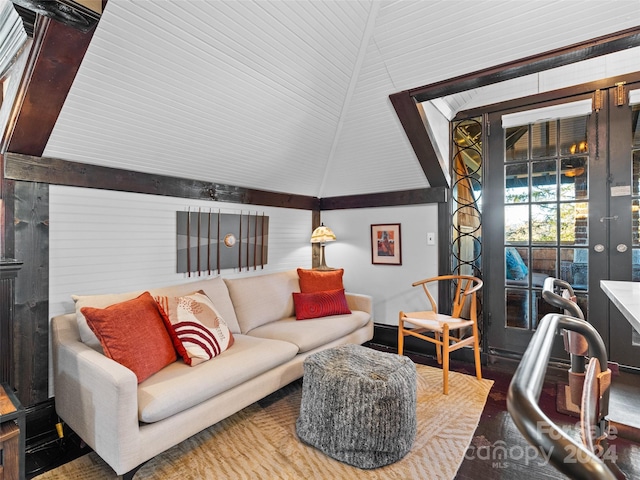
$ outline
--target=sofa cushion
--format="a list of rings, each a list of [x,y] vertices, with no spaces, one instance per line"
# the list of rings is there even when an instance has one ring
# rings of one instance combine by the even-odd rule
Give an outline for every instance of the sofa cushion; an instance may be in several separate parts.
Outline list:
[[[239,325],[242,333],[246,333],[261,325],[294,315],[293,292],[299,292],[299,285],[298,276],[295,270],[290,271],[245,277],[241,278],[225,279],[235,310]]]
[[[347,304],[344,289],[338,289],[312,293],[293,293],[294,304],[295,306],[296,319],[301,320],[310,319],[339,314],[350,314],[351,312]]]
[[[157,288],[148,290],[152,296],[161,295],[167,295],[178,296],[187,295],[199,290],[203,290],[213,303],[227,324],[231,332],[240,334],[240,328],[238,324],[233,306],[225,283],[220,276],[193,282],[184,283],[171,286]],[[137,291],[113,294],[79,295],[71,295],[75,303],[76,314],[80,336],[85,344],[99,351],[103,350],[99,341],[87,324],[86,319],[81,310],[85,307],[104,308],[114,304],[135,298],[145,291],[139,290]]]
[[[190,295],[180,296],[164,296],[160,295],[153,297],[160,307],[160,311],[165,317],[166,322],[169,326],[169,332],[177,351],[188,366],[193,366],[213,358],[232,346],[234,341],[233,335],[209,298],[201,291]]]
[[[163,318],[156,303],[147,291],[136,298],[101,309],[90,307],[82,307],[82,312],[86,318],[89,326],[96,335],[102,345],[105,355],[133,371],[140,383],[167,365],[176,361],[176,353]]]
[[[249,380],[294,358],[298,349],[295,345],[286,342],[239,335],[235,335],[234,346],[212,360],[191,368],[181,361],[174,362],[138,386],[138,406],[139,420],[146,423],[155,422],[174,415]]]
[[[349,334],[366,325],[371,318],[368,313],[361,311],[354,311],[350,314],[338,315],[301,321],[297,321],[295,317],[290,317],[258,327],[250,331],[248,335],[262,338],[283,340],[297,345],[299,353],[307,352]]]
[[[343,289],[343,269],[331,270],[311,270],[298,268],[297,271],[299,277],[300,291],[303,293],[311,293],[330,290]]]

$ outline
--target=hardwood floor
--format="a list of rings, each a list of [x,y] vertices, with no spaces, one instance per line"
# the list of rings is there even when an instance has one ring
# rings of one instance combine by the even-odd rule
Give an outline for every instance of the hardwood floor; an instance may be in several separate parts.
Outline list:
[[[537,479],[568,479],[545,461],[542,457],[522,436],[514,424],[506,408],[506,398],[510,381],[517,366],[516,362],[496,358],[489,365],[483,366],[483,377],[495,381],[490,393],[478,426],[464,460],[456,476],[456,480],[497,479],[516,479],[520,480]],[[27,453],[26,461],[28,479],[60,464],[67,462],[88,451],[71,431],[62,442],[56,442],[48,448]],[[613,380],[615,402],[611,404],[611,412],[615,408],[617,417],[624,420],[631,417],[637,421],[640,408],[640,375],[623,374]],[[540,407],[556,424],[574,430],[578,419],[558,412],[556,408],[557,382],[566,381],[566,370],[549,369],[540,400]],[[640,479],[640,437],[633,441],[621,436],[627,432],[620,431],[620,435],[610,441],[610,445],[617,458],[617,464],[629,479]],[[452,361],[451,370],[474,375],[474,366],[469,363]],[[421,355],[408,354],[415,362],[437,367],[436,359]],[[373,348],[396,353],[393,349],[378,345],[368,345]]]

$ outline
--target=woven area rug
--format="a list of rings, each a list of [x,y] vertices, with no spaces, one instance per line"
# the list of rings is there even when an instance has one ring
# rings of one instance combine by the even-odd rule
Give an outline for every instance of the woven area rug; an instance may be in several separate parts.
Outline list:
[[[453,479],[462,461],[477,426],[493,381],[489,380],[478,381],[475,377],[454,372],[450,373],[449,395],[442,395],[442,370],[417,364],[418,375],[417,435],[411,451],[402,459],[396,463],[372,470],[362,470],[332,459],[314,448],[300,442],[296,436],[295,423],[299,412],[301,393],[301,381],[297,381],[183,442],[149,461],[135,475],[136,480],[235,479],[350,479]],[[113,470],[94,453],[90,453],[69,463],[36,477],[37,480],[100,480],[117,478]]]

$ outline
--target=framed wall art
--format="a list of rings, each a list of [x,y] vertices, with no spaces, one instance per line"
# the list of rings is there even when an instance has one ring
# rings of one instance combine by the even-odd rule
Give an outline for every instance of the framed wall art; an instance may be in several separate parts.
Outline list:
[[[221,269],[237,268],[239,271],[259,268],[263,269],[267,263],[268,253],[269,217],[263,214],[239,213],[223,213],[199,210],[177,211],[177,272],[190,274],[220,274]]]
[[[371,244],[372,264],[402,265],[401,246],[401,230],[399,222],[398,224],[371,224]]]

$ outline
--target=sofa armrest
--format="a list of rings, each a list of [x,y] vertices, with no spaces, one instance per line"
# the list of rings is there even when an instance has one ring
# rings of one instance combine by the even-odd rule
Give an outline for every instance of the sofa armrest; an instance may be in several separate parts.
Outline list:
[[[54,317],[51,322],[53,356],[55,401],[57,413],[77,434],[117,471],[122,459],[137,455],[139,448],[139,429],[137,399],[137,378],[132,371],[82,343],[79,336],[75,315],[68,314]]]
[[[352,310],[356,310],[363,311],[369,313],[372,318],[373,314],[372,308],[373,304],[371,295],[360,294],[345,292],[345,296],[349,307]]]

